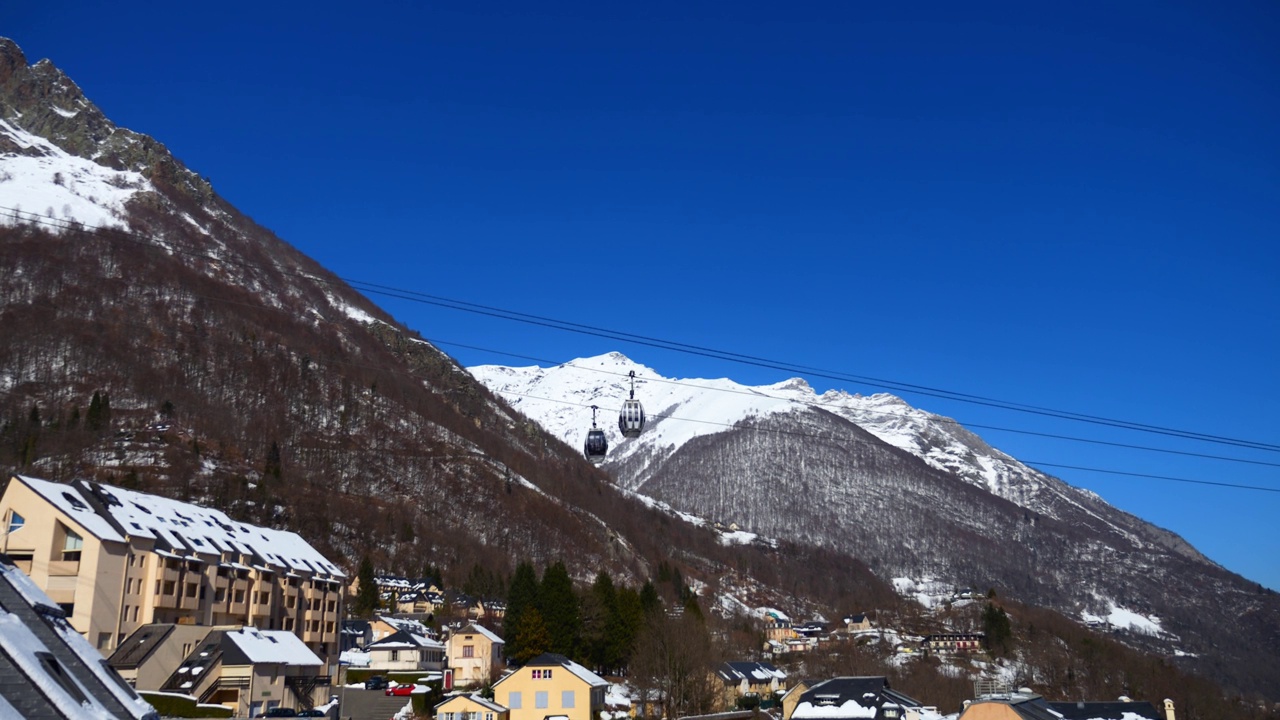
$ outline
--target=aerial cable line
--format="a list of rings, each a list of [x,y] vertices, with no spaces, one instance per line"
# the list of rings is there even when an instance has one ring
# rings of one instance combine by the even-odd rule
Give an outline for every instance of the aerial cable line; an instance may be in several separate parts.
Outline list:
[[[375,288],[384,287],[349,278],[342,278],[352,287],[369,293],[524,323],[711,358],[789,372],[806,372],[812,376],[845,382],[851,382],[1000,409],[1155,434],[1253,449],[1280,452],[1280,445],[1258,442],[1064,411],[1047,409],[921,386],[817,370],[806,370],[799,366],[710,349],[572,323],[444,298],[397,288],[384,290]]]
[[[825,379],[856,383],[1006,410],[1149,433],[1258,450],[1280,452],[1280,445],[1197,432],[1017,403],[925,386],[840,373],[709,348],[518,312],[355,279],[337,277],[348,287],[373,294],[555,329],[776,370],[806,373]],[[109,228],[114,234],[156,250],[186,254],[217,262],[253,268],[250,264],[197,252],[177,249],[170,244],[162,245],[127,231]],[[22,210],[0,206],[0,210],[28,216],[29,221],[60,229],[87,230],[81,223],[42,216]],[[313,274],[276,267],[275,271],[327,285],[339,284]]]
[[[1051,439],[1191,457],[1280,468],[1280,463],[1124,443],[1066,435],[965,422],[920,410],[929,415],[935,422],[954,425],[963,429],[974,428],[1040,437]],[[433,344],[460,347],[472,350],[523,359],[554,366],[566,365],[552,360],[460,343],[423,337]],[[642,382],[674,385],[708,391],[759,397],[762,393],[718,387],[706,387],[673,379],[649,377]],[[787,400],[806,406],[822,409],[840,406],[836,403],[812,402],[801,400]],[[603,369],[574,365],[576,369],[626,378],[622,373]],[[867,410],[866,412],[882,416],[910,418],[908,414],[882,410]]]
[[[1184,478],[1152,474],[1033,461],[1024,462],[1015,459],[1016,462],[1044,475],[1051,477],[1070,485],[1050,474],[1038,470],[1035,465],[1109,474],[1123,476],[1240,489],[1280,493],[1280,488]],[[742,424],[682,417],[666,414],[659,414],[652,417],[687,422],[700,423],[767,434],[792,436],[807,439],[831,441],[829,436],[793,430],[777,429],[765,429]],[[594,407],[588,404],[557,398],[551,398],[498,389],[495,393],[581,407]],[[853,439],[842,439],[842,443],[851,443],[895,447],[882,440],[877,443],[865,440]],[[954,471],[939,468],[929,465],[932,469],[957,475]],[[926,459],[915,456],[922,461]]]
[[[1202,480],[1038,461],[1030,462],[1014,459],[1016,462],[1036,471],[1035,465],[1131,477],[1267,492],[1280,492],[1280,488]],[[827,441],[832,440],[829,436],[784,429],[767,429],[736,423],[660,414],[654,417],[701,424],[740,429],[755,432]],[[322,364],[357,368],[392,375],[400,375],[414,379],[421,379],[418,375],[410,371],[339,360],[329,360]],[[550,398],[505,390],[491,390],[496,395],[508,395],[586,408],[589,404],[558,398]],[[369,449],[363,450],[334,446],[291,444],[295,449],[334,452],[350,454],[371,452],[384,449]],[[202,295],[191,295],[197,298],[249,307],[260,308],[264,306]],[[544,359],[472,346],[466,346],[472,349],[528,359],[538,362],[551,362]],[[418,454],[406,452],[395,452],[398,456],[430,459],[444,457],[436,454]],[[871,441],[845,438],[843,442],[878,446],[886,441],[876,443]],[[151,330],[146,324],[123,321],[119,324],[146,330]],[[578,368],[595,372],[624,376],[619,373],[593,368]],[[683,383],[665,379],[649,378],[648,382],[659,381],[679,385]],[[428,338],[424,338],[428,343],[461,345]],[[176,330],[179,334],[196,335],[194,330]],[[723,392],[744,393],[736,390],[709,388]],[[57,312],[60,308],[47,305],[37,305]],[[161,348],[148,346],[154,352],[161,353]],[[282,350],[293,351],[288,346],[278,345]],[[251,439],[245,438],[239,441],[254,444]],[[822,406],[817,403],[797,403]],[[261,446],[265,447],[265,441],[258,441]],[[949,418],[938,418],[942,420],[956,421]],[[941,472],[952,472],[942,468]],[[1221,458],[1229,461],[1234,458]]]

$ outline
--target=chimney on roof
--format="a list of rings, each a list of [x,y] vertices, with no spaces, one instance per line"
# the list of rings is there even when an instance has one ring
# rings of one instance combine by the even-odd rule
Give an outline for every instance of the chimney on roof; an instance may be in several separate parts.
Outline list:
[[[1174,705],[1174,702],[1170,699],[1165,699],[1164,702],[1165,720],[1176,720]]]

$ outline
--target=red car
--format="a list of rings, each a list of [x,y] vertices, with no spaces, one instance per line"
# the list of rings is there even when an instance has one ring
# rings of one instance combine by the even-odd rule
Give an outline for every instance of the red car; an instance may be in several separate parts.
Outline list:
[[[407,696],[411,694],[415,687],[414,683],[398,685],[392,687],[387,687],[383,693],[387,696]]]

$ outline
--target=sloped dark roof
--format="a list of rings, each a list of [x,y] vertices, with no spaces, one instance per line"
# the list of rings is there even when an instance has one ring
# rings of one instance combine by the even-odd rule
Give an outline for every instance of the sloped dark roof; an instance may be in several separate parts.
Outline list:
[[[162,645],[164,640],[174,631],[175,625],[170,623],[144,625],[132,633],[116,650],[109,658],[108,663],[115,669],[133,669],[138,667],[158,648]]]
[[[154,709],[137,695],[85,639],[68,624],[62,611],[20,570],[0,554],[0,617],[9,621],[0,624],[0,701],[0,717],[20,717],[32,720],[78,720],[82,717],[109,718],[113,720],[155,720],[158,716]]]
[[[564,655],[553,653],[543,653],[526,662],[524,666],[531,667],[558,667],[566,665],[571,661]]]
[[[1122,720],[1126,712],[1151,720],[1163,720],[1162,716],[1150,702],[1116,701],[1106,701],[1104,702],[1048,702],[1049,707],[1061,715],[1067,720]]]
[[[734,684],[746,679],[752,684],[766,683],[775,678],[784,679],[786,673],[780,673],[777,667],[769,663],[749,661],[723,662],[717,669],[717,675],[725,681]]]

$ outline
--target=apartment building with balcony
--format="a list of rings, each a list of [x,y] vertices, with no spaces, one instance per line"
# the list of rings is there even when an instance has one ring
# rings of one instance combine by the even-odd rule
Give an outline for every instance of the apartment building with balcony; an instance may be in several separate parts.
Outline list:
[[[292,632],[322,660],[337,659],[345,574],[295,533],[240,523],[220,511],[130,490],[84,481],[62,484],[16,474],[8,482],[0,498],[0,549],[64,610],[69,623],[102,653],[109,654],[130,634],[147,624],[234,625]]]

